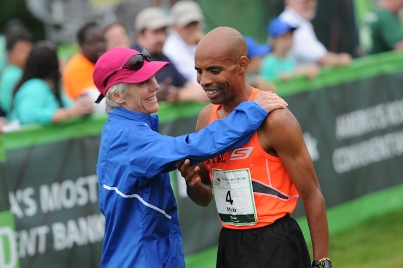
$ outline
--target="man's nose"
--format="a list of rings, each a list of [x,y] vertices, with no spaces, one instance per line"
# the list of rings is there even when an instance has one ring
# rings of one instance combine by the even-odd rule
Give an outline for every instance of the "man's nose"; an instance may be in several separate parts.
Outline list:
[[[198,77],[198,81],[201,86],[205,86],[211,83],[211,77],[207,74],[198,74],[197,79]]]

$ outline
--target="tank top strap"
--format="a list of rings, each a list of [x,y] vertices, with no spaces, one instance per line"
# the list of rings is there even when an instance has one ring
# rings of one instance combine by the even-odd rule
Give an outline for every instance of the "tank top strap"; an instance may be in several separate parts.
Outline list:
[[[256,96],[258,94],[262,93],[261,92],[259,89],[252,87],[252,90],[250,95],[248,99],[248,101],[251,101],[255,95]]]

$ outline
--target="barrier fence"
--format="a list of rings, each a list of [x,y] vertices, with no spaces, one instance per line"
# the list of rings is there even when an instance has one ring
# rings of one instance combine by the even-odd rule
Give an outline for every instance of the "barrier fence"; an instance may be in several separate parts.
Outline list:
[[[403,53],[387,53],[355,60],[351,66],[322,71],[321,75],[312,82],[300,76],[289,82],[277,81],[278,93],[284,97],[301,126],[306,144],[314,164],[328,207],[330,231],[335,232],[346,228],[372,215],[403,207],[403,180],[402,176],[403,140]],[[21,267],[99,267],[103,235],[104,219],[98,208],[98,189],[95,171],[101,130],[107,116],[100,115],[44,127],[34,126],[15,132],[4,133],[0,138],[0,268]],[[196,206],[187,196],[184,181],[178,172],[171,172],[171,181],[177,200],[187,267],[214,267],[215,253],[220,227],[214,203],[205,208]],[[203,105],[191,103],[178,105],[162,103],[160,109],[161,133],[174,136],[193,132],[198,114]],[[307,229],[303,208],[300,204],[293,216],[297,217],[305,233]]]

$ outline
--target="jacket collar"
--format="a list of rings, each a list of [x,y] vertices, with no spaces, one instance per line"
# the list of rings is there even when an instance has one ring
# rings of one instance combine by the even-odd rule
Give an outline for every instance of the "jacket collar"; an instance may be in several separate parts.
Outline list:
[[[158,116],[157,114],[151,115],[133,111],[123,108],[114,108],[113,111],[108,114],[109,118],[109,121],[114,118],[118,119],[127,119],[135,121],[140,121],[145,123],[153,130],[158,132],[160,130],[158,129],[159,123]]]

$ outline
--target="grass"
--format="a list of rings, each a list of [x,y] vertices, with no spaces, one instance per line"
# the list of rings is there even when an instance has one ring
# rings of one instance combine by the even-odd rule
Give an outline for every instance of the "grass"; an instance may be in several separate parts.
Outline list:
[[[335,268],[364,268],[403,267],[403,210],[401,209],[391,213],[385,214],[380,217],[374,217],[369,219],[342,232],[334,234],[330,236],[330,257]],[[214,247],[200,254],[198,254],[186,258],[186,268],[210,268],[215,267],[215,260],[217,249],[218,248]],[[312,248],[308,247],[310,251],[312,257]]]
[[[343,268],[365,268],[394,267],[403,267],[403,210],[402,210],[371,219],[344,232],[330,236],[330,256],[334,267]]]

